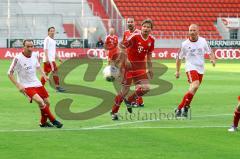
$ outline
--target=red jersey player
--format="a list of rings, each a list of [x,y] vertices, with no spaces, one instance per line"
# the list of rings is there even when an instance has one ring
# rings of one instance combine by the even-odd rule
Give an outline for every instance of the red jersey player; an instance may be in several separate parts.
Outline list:
[[[121,41],[127,41],[127,40],[132,34],[136,33],[140,33],[141,31],[138,29],[136,29],[135,24],[134,18],[129,18],[127,19],[127,23],[128,31],[127,29],[124,33],[123,40]],[[143,107],[144,105],[143,99],[140,95],[136,100],[136,101],[134,105],[136,107]],[[127,50],[127,54],[128,54],[129,50],[128,48]],[[124,56],[125,58],[126,56],[126,55]]]
[[[139,33],[132,34],[127,40],[122,42],[119,46],[121,48],[121,52],[125,52],[126,47],[129,51],[127,55],[126,66],[125,70],[126,69],[122,83],[122,88],[121,90],[115,98],[111,113],[112,117],[112,120],[118,120],[118,116],[117,114],[121,104],[123,100],[124,100],[128,108],[128,112],[132,114],[132,105],[139,96],[143,96],[145,94],[150,90],[148,77],[147,74],[148,73],[152,79],[153,76],[152,67],[151,57],[153,55],[151,54],[154,49],[154,44],[155,40],[154,39],[150,34],[151,31],[153,27],[153,24],[151,20],[147,19],[142,22],[142,25],[141,32]],[[132,81],[133,81],[136,86],[135,88],[135,92],[126,99],[125,98],[125,97],[128,93],[129,92]],[[148,72],[147,71],[148,68]]]
[[[138,29],[136,29],[135,24],[134,18],[129,18],[127,19],[127,23],[128,31],[127,29],[124,33],[123,40],[121,41],[125,41],[134,33],[138,33],[142,32]]]
[[[239,121],[240,117],[240,96],[238,96],[238,104],[234,113],[234,116],[233,123],[232,127],[228,129],[229,132],[233,132],[237,131]]]
[[[52,114],[49,108],[50,105],[48,97],[48,94],[46,90],[37,77],[36,72],[37,69],[41,74],[42,76],[46,80],[48,80],[48,78],[45,74],[40,67],[40,65],[37,56],[33,55],[32,53],[33,45],[33,41],[31,40],[24,40],[23,44],[24,48],[24,51],[20,54],[15,57],[9,69],[8,74],[8,75],[10,79],[16,86],[19,90],[20,92],[29,97],[30,101],[30,103],[33,99],[39,106],[41,113],[40,127],[52,127],[54,126],[58,128],[60,128],[64,125],[55,119],[55,118]],[[15,80],[14,73],[15,71],[17,74],[18,80]],[[47,119],[49,119],[51,123],[47,122]]]
[[[117,61],[118,53],[118,38],[115,34],[115,32],[114,28],[110,28],[109,30],[109,34],[106,38],[105,40],[104,47],[107,51],[108,59],[108,65],[115,65],[116,59]]]
[[[203,38],[199,36],[199,29],[198,25],[192,23],[189,27],[189,39],[185,40],[182,44],[182,46],[177,58],[176,63],[176,78],[179,78],[180,76],[181,59],[185,58],[185,68],[188,79],[190,86],[188,91],[184,96],[181,102],[175,111],[176,115],[176,117],[187,117],[188,113],[188,109],[190,108],[190,104],[202,81],[203,76],[204,72],[204,56],[205,54],[209,54],[210,60],[213,66],[215,66],[215,56],[211,49],[208,45],[207,41]]]

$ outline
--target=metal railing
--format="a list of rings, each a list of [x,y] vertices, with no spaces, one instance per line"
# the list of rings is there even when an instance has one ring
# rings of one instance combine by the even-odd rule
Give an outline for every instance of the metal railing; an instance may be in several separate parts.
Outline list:
[[[125,24],[125,20],[122,16],[115,3],[113,0],[101,0],[102,5],[104,6],[105,10],[109,17],[108,27],[114,27],[119,36],[122,37],[122,33],[123,33],[126,27]]]

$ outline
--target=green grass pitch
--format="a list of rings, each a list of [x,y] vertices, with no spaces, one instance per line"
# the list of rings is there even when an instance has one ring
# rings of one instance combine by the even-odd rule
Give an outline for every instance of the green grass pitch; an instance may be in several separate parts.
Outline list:
[[[161,118],[158,120],[147,120],[144,115],[159,111],[171,114],[188,88],[188,84],[186,80],[186,76],[182,68],[181,78],[176,80],[174,76],[175,70],[175,66],[174,61],[167,61],[161,60],[157,61],[168,67],[168,71],[159,78],[169,81],[173,84],[173,89],[164,94],[155,96],[149,96],[144,98],[145,108],[134,109],[135,113],[140,112],[140,118],[135,117],[131,120],[129,114],[126,115],[125,105],[122,104],[120,112],[124,118],[120,121],[112,121],[109,112],[92,119],[86,120],[64,120],[60,119],[64,124],[64,129],[42,129],[38,127],[39,117],[39,111],[36,104],[29,104],[26,98],[20,94],[7,77],[6,73],[10,65],[10,61],[4,60],[0,62],[0,88],[1,92],[0,97],[0,157],[1,159],[60,158],[76,159],[77,158],[127,159],[186,158],[200,159],[205,158],[217,159],[224,158],[239,158],[239,143],[240,133],[228,133],[227,128],[232,124],[232,117],[239,93],[239,74],[240,66],[238,61],[219,61],[214,69],[209,62],[206,65],[206,73],[202,84],[192,102],[191,119],[185,120],[177,120],[173,118]],[[49,91],[52,111],[59,100],[68,97],[72,98],[73,102],[71,108],[71,112],[83,112],[95,107],[102,99],[82,95],[57,93],[47,84],[47,90]],[[66,79],[68,83],[86,86],[101,89],[115,93],[112,84],[104,80],[101,73],[98,74],[96,81],[90,82],[83,81],[82,76],[86,69],[86,65],[82,65],[73,70]],[[109,99],[110,103],[114,99]]]

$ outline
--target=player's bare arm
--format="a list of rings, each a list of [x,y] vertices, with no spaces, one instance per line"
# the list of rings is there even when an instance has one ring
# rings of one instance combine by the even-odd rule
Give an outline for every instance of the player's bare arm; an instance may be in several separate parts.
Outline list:
[[[45,49],[44,52],[46,59],[46,63],[49,63],[48,50],[49,49]]]
[[[11,81],[17,88],[21,93],[24,93],[25,88],[19,83],[17,82],[15,78],[13,73],[10,73],[8,76]]]
[[[119,46],[121,62],[120,63],[124,64],[127,68],[131,68],[131,64],[129,60],[127,58],[126,48],[123,43],[122,41],[120,44],[119,42],[119,45],[117,46]]]
[[[37,67],[38,72],[40,73],[43,78],[47,81],[49,80],[49,77],[47,76],[46,75],[42,69],[41,67]]]
[[[62,59],[56,51],[56,56],[58,59],[61,64],[63,61]]]
[[[49,40],[47,38],[46,45],[46,49],[44,46],[45,50],[44,48],[44,52],[46,59],[46,63],[49,63],[48,50],[47,46],[48,47]]]
[[[115,64],[117,67],[121,67],[122,64],[123,66],[124,62],[124,54],[120,51],[119,51],[117,59],[115,60]]]
[[[151,58],[152,58],[151,54],[148,54],[147,57],[147,61],[148,75],[149,73],[151,80],[153,77],[153,71],[152,66],[152,62]]]
[[[216,64],[215,55],[211,50],[211,53],[209,54],[210,60],[211,64],[212,62],[212,64],[214,68]]]
[[[177,58],[176,61],[176,70],[175,77],[178,78],[180,77],[180,73],[181,63],[181,59]]]

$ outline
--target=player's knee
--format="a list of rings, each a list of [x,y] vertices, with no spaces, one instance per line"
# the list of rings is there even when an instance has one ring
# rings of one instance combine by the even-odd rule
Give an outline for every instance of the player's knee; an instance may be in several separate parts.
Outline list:
[[[144,93],[145,94],[149,92],[150,90],[150,86],[146,85],[147,86],[142,87],[142,89]]]
[[[236,109],[240,112],[240,101],[239,101]]]
[[[39,107],[43,107],[45,104],[45,102],[43,100],[39,99],[40,100],[36,100],[36,101],[39,106]]]
[[[193,86],[194,91],[197,91],[199,87],[199,85],[194,85],[196,86]]]
[[[197,91],[200,85],[200,83],[199,82],[195,82],[192,86],[192,89],[195,91]]]
[[[58,73],[56,70],[52,72],[55,77]]]
[[[238,109],[236,110],[240,112],[240,105],[238,105],[236,109]]]
[[[48,100],[44,100],[44,102],[46,105],[50,105],[50,102]]]
[[[128,84],[123,83],[121,87],[121,92],[123,93],[124,92],[128,92],[130,89],[131,83],[130,85]]]

